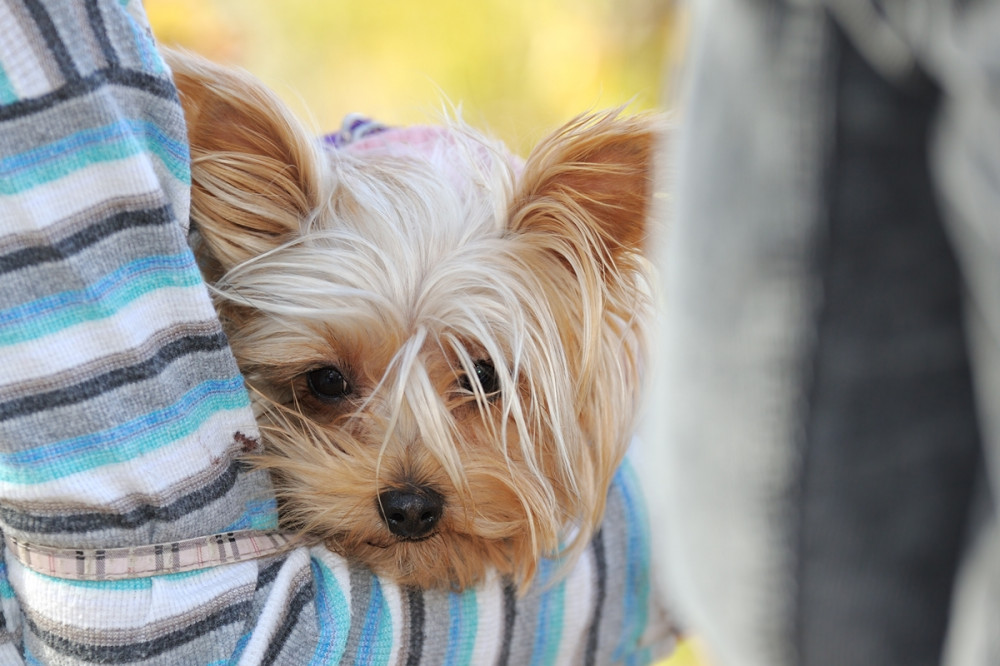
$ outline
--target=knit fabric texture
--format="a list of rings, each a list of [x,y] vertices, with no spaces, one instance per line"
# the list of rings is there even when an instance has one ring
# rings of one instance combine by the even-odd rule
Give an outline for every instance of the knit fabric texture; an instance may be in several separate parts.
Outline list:
[[[187,242],[190,174],[183,114],[139,3],[115,0],[0,0],[0,528],[8,538],[43,548],[91,549],[145,547],[229,532],[267,532],[277,528],[277,509],[268,476],[241,463],[240,454],[260,441],[246,391]],[[75,581],[30,570],[7,548],[0,566],[0,664],[315,664],[599,664],[647,662],[670,641],[649,591],[649,536],[637,485],[626,466],[615,479],[604,528],[567,579],[551,584],[553,565],[546,564],[534,589],[520,599],[505,580],[493,579],[462,594],[411,590],[381,580],[324,549],[301,547],[273,556],[155,576]]]

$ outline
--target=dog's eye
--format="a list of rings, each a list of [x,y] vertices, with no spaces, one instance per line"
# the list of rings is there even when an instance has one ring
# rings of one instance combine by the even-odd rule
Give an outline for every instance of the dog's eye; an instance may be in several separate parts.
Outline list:
[[[308,388],[315,397],[327,401],[340,399],[351,393],[351,386],[339,369],[333,366],[326,366],[309,371],[306,375]]]
[[[475,378],[483,394],[489,397],[499,392],[500,388],[500,382],[492,362],[485,360],[481,360],[474,363]],[[464,390],[474,393],[475,391],[469,375],[463,375],[460,380],[460,385]]]

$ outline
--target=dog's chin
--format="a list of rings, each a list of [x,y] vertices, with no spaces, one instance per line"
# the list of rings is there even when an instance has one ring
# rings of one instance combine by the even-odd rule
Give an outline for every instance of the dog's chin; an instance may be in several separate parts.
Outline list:
[[[519,568],[516,551],[525,546],[517,539],[489,540],[439,531],[423,537],[402,539],[384,536],[365,539],[352,539],[349,546],[344,538],[328,539],[327,546],[354,561],[366,566],[379,575],[405,586],[412,586],[424,589],[439,589],[462,590],[483,582],[491,571],[517,579],[525,573]]]
[[[391,548],[400,544],[409,543],[418,543],[432,539],[435,535],[430,533],[429,535],[418,537],[398,538],[394,540],[381,543],[374,541],[367,541],[365,545],[383,549]]]

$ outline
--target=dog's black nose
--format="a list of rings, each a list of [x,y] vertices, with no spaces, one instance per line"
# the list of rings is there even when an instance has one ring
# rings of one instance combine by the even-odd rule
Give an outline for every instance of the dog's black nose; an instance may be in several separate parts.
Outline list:
[[[432,531],[442,516],[444,501],[440,494],[430,489],[408,489],[404,490],[387,490],[378,496],[378,507],[383,520],[391,532],[398,537],[409,539],[415,539],[426,536]]]

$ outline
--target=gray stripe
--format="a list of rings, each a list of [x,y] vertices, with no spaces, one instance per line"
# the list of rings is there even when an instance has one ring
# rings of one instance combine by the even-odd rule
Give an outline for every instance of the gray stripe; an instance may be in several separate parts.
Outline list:
[[[238,446],[231,447],[221,456],[190,476],[156,494],[148,493],[132,493],[112,502],[101,505],[99,515],[127,515],[134,512],[148,511],[148,507],[166,507],[182,501],[186,497],[209,486],[225,475],[227,469],[234,465],[234,457],[238,455],[243,445],[241,441],[237,441]],[[39,520],[44,527],[46,521],[76,515],[93,515],[96,509],[92,505],[75,502],[16,502],[4,500],[4,508],[16,517],[21,513],[30,517],[24,520]],[[15,536],[24,536],[12,528],[13,522],[4,526]]]
[[[112,67],[117,67],[119,64],[118,58],[113,45],[108,36],[104,18],[102,14],[100,3],[96,0],[85,0],[87,16],[87,21],[89,24],[94,38],[98,43],[106,64]]]
[[[54,128],[55,133],[49,141],[56,140],[68,134],[106,126],[112,120],[140,119],[154,124],[173,140],[182,141],[186,136],[181,108],[173,99],[152,99],[146,89],[118,86],[113,88],[115,98],[120,107],[120,115],[109,117],[107,113],[106,100],[110,87],[104,76],[92,82],[82,82],[66,93],[76,93],[71,96],[51,96],[51,100],[28,101],[8,106],[0,106],[4,130],[0,135],[0,148],[6,158],[42,148],[49,144],[42,142],[34,129],[41,126]],[[125,77],[128,73],[117,73],[118,78]],[[159,80],[158,85],[164,85],[167,80]]]
[[[141,382],[153,380],[172,364],[188,357],[228,350],[227,340],[221,331],[212,335],[187,336],[170,342],[161,347],[151,356],[135,364],[115,368],[80,382],[45,392],[0,402],[0,421],[6,420],[87,401],[92,401],[96,396]]]
[[[47,82],[47,87],[51,89],[59,88],[67,79],[60,71],[59,65],[49,52],[45,39],[35,20],[27,9],[26,3],[12,3],[8,2],[7,7],[23,33],[32,51],[31,59],[33,64],[39,67]]]
[[[0,309],[12,308],[44,298],[60,295],[64,292],[92,288],[97,283],[130,262],[151,256],[168,255],[181,255],[190,251],[176,224],[144,224],[140,219],[133,222],[125,222],[126,226],[114,234],[113,242],[99,242],[79,248],[77,252],[58,261],[49,261],[10,269],[1,277],[10,288],[0,294]]]
[[[59,107],[66,102],[78,99],[110,86],[122,87],[139,91],[179,104],[177,93],[170,79],[144,71],[120,69],[106,69],[93,73],[88,77],[71,82],[55,91],[48,92],[38,97],[25,98],[7,105],[0,105],[0,121],[7,122],[26,118]],[[150,107],[149,113],[155,112],[157,107]],[[170,200],[177,200],[174,195]],[[176,134],[171,130],[170,135]],[[163,182],[164,187],[169,183]]]
[[[307,603],[316,596],[310,564],[299,568],[288,586],[289,599],[286,603],[285,620],[283,624],[286,633],[283,648],[277,656],[277,663],[286,664],[301,664],[308,663],[316,647],[318,636],[317,628],[319,620],[316,614],[315,604]],[[259,566],[256,591],[252,601],[252,608],[248,614],[247,631],[255,630],[264,631],[257,624],[265,606],[276,592],[273,588],[276,578],[288,564],[288,558],[284,555],[271,560],[258,560]],[[287,610],[295,605],[299,609],[294,615]],[[286,589],[276,593],[286,594]]]
[[[284,611],[284,616],[271,638],[266,652],[261,660],[261,666],[269,666],[273,664],[304,664],[315,651],[317,619],[315,615],[315,607],[311,602],[315,599],[316,593],[315,582],[312,576],[311,568],[307,565],[298,574],[293,581],[291,586],[294,591],[288,598]]]
[[[594,611],[600,620],[596,628],[596,646],[592,663],[598,664],[613,663],[614,651],[622,641],[625,617],[625,590],[629,583],[627,576],[628,568],[627,556],[636,557],[629,548],[628,532],[633,519],[628,513],[621,487],[615,484],[609,494],[602,530],[601,547],[603,551],[603,559],[606,564],[605,586],[602,607]]]
[[[406,644],[407,653],[406,666],[418,666],[422,663],[425,625],[425,599],[420,590],[413,588],[406,588],[404,592],[405,596],[405,622],[403,634],[404,638],[408,636],[409,640]]]
[[[8,273],[47,263],[52,263],[64,260],[79,252],[131,227],[156,226],[165,226],[174,223],[174,214],[168,205],[163,207],[137,210],[110,210],[107,215],[96,219],[97,221],[76,233],[59,241],[46,238],[44,242],[33,245],[28,245],[20,249],[0,256],[0,274]],[[24,241],[23,236],[19,240]]]
[[[114,67],[126,70],[134,70],[147,71],[151,69],[149,62],[150,54],[141,50],[140,41],[135,38],[136,25],[126,9],[120,7],[119,3],[114,4],[103,2],[99,2],[103,11],[103,22],[114,52]]]
[[[511,647],[513,643],[513,632],[517,615],[516,590],[512,582],[505,582],[503,586],[503,615],[504,623],[502,639],[500,650],[497,661],[497,666],[505,666],[510,663],[510,659]]]
[[[250,582],[233,587],[206,601],[203,605],[187,608],[182,614],[169,616],[153,621],[143,622],[141,630],[137,630],[127,639],[131,642],[140,634],[144,642],[153,642],[168,638],[194,625],[209,621],[211,617],[230,612],[233,607],[246,609],[254,593],[256,585]],[[129,644],[121,642],[125,633],[119,628],[100,628],[72,625],[44,616],[31,607],[30,600],[21,603],[24,617],[31,624],[33,632],[57,637],[61,641],[97,648],[123,647]]]
[[[92,507],[85,507],[88,511],[76,506],[76,512],[65,510],[62,514],[52,513],[45,515],[33,514],[23,509],[17,510],[5,503],[0,508],[0,518],[6,531],[16,538],[22,534],[82,533],[114,528],[123,529],[134,529],[151,522],[170,522],[202,508],[231,491],[245,465],[231,457],[236,453],[231,450],[225,458],[230,461],[228,465],[211,466],[217,476],[192,492],[166,504],[157,505],[149,502],[154,498],[142,496],[144,503],[126,512],[116,513],[109,511],[94,512]]]
[[[265,588],[271,586],[276,578],[281,569],[287,563],[287,556],[282,556],[273,560],[263,560],[259,561],[260,565],[257,582],[257,591],[259,592]]]
[[[53,19],[62,15],[64,2],[51,13],[41,0],[21,0],[30,14],[40,35],[45,43],[50,56],[58,65],[63,78],[68,81],[76,79],[79,75],[72,57]]]
[[[68,59],[73,63],[76,75],[67,77],[72,80],[88,74],[94,70],[106,67],[108,63],[102,56],[101,41],[92,29],[82,28],[90,23],[87,11],[81,2],[68,2],[56,0],[57,4],[46,1],[44,3],[52,6],[49,15],[53,26],[65,48]]]
[[[532,655],[538,628],[538,618],[540,607],[540,601],[545,591],[539,588],[536,582],[525,596],[518,599],[515,608],[514,623],[510,641],[510,651],[508,663],[512,666],[529,663]]]
[[[192,379],[197,378],[199,382],[211,380],[231,381],[239,376],[229,349],[189,354],[168,365],[152,378],[121,386],[73,404],[54,407],[46,411],[19,416],[0,421],[0,438],[11,443],[6,447],[8,452],[16,452],[15,442],[25,449],[33,449],[38,441],[58,442],[68,440],[89,432],[96,432],[143,418],[156,411],[174,407],[187,392],[197,385]],[[33,440],[24,441],[24,432],[36,433]],[[243,426],[248,430],[255,427],[252,420]],[[95,415],[101,418],[98,426]]]
[[[594,557],[594,600],[588,625],[585,644],[577,662],[589,666],[596,666],[598,650],[600,643],[600,629],[602,625],[603,611],[606,601],[607,555],[604,545],[603,529],[595,534],[590,547]]]
[[[346,647],[341,663],[354,663],[357,656],[358,647],[361,642],[361,637],[365,622],[365,618],[368,612],[373,585],[378,584],[373,580],[371,571],[355,566],[351,566],[349,571],[350,591],[350,606],[351,620]]]
[[[217,655],[221,659],[231,656],[247,618],[251,602],[245,601],[224,608],[193,623],[184,624],[181,628],[173,632],[151,640],[144,639],[124,644],[98,645],[73,640],[53,631],[46,631],[35,625],[32,620],[25,618],[29,646],[36,655],[46,655],[45,663],[66,663],[67,658],[91,662],[120,664],[163,656],[170,651],[174,663],[184,663],[185,655],[193,661],[187,663],[201,663],[206,655]],[[145,636],[145,631],[135,633]]]
[[[247,507],[272,498],[273,492],[267,472],[263,470],[240,471],[237,465],[238,473],[232,486],[223,485],[229,478],[220,478],[218,487],[210,486],[203,490],[196,491],[178,503],[161,512],[155,511],[138,515],[142,520],[135,525],[119,523],[136,519],[135,514],[125,517],[95,513],[83,516],[93,529],[86,532],[54,532],[40,534],[10,530],[12,536],[58,548],[78,548],[123,547],[149,543],[167,543],[189,538],[194,534],[208,534],[222,531],[244,519]],[[175,553],[166,554],[172,566],[178,566]],[[225,493],[217,496],[220,487]],[[208,496],[211,501],[204,502],[204,496]]]
[[[174,343],[186,337],[199,337],[219,334],[220,326],[216,319],[202,321],[180,322],[156,331],[152,335],[137,346],[84,363],[63,372],[36,378],[15,384],[4,385],[0,399],[5,401],[16,400],[32,395],[45,393],[69,386],[77,385],[107,373],[109,368],[122,368],[138,364],[157,354],[158,350]]]
[[[424,615],[423,641],[421,647],[420,664],[441,664],[445,663],[449,645],[448,641],[450,620],[449,605],[449,593],[441,590],[428,590],[423,593]]]
[[[105,219],[118,212],[138,211],[160,209],[168,206],[160,191],[129,195],[124,195],[103,199],[80,211],[75,214],[49,224],[42,230],[24,230],[14,235],[0,237],[0,256],[49,245],[57,246],[76,235],[85,234],[87,229],[95,225],[97,221]]]

